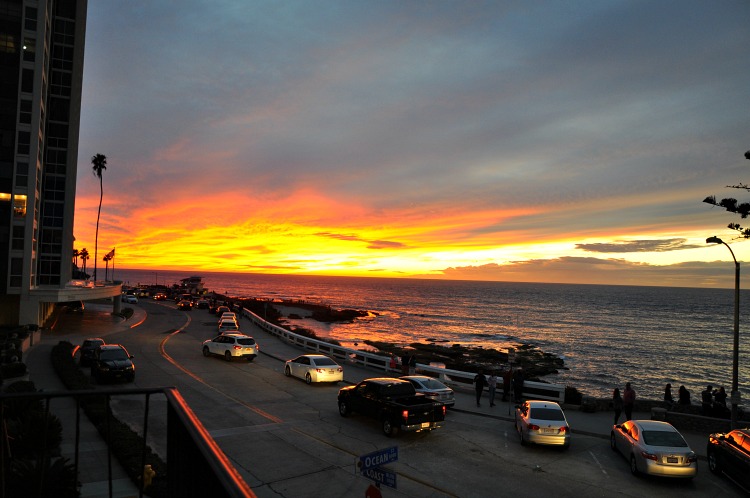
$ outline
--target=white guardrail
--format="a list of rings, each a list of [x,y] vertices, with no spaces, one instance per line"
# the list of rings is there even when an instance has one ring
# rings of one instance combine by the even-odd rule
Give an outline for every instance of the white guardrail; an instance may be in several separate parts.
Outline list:
[[[390,357],[382,356],[363,351],[346,348],[300,335],[266,321],[246,308],[242,308],[242,314],[263,330],[290,344],[337,359],[346,364],[353,364],[368,368],[401,374],[400,367],[395,369],[390,367]],[[473,389],[473,383],[474,373],[454,370],[427,364],[417,363],[416,368],[420,373],[434,377],[453,388]],[[523,392],[524,398],[552,400],[563,404],[565,395],[565,386],[531,381],[525,381]],[[502,393],[502,385],[499,381],[497,391],[498,395]]]

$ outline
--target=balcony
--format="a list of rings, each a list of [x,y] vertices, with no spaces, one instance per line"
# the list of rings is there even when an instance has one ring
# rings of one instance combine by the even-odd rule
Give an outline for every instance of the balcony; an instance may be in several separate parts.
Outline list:
[[[124,486],[140,496],[166,497],[179,496],[251,497],[255,496],[175,388],[166,387],[145,389],[120,389],[50,392],[0,392],[0,413],[3,421],[0,459],[0,497],[17,496],[78,496],[80,485],[82,475],[107,487],[96,495],[116,497],[115,487],[123,485],[112,470],[121,466],[131,478]],[[112,402],[139,408],[127,411],[128,424],[121,423]],[[14,486],[12,476],[18,477],[20,469],[27,471],[20,489]],[[160,448],[166,456],[165,462],[152,451],[152,446]],[[103,441],[105,446],[95,449],[95,441]],[[68,463],[65,472],[60,472],[60,463]],[[127,431],[137,434],[138,438],[127,437]],[[72,476],[66,489],[65,475]],[[57,466],[44,464],[57,461]],[[68,458],[62,462],[58,457]]]

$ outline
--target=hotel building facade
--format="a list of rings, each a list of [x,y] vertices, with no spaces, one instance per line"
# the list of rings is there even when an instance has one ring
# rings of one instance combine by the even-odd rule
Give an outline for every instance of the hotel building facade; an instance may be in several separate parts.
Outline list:
[[[120,293],[119,286],[107,285],[73,279],[74,219],[87,0],[0,0],[0,326],[41,325],[52,315],[56,303],[111,297]]]

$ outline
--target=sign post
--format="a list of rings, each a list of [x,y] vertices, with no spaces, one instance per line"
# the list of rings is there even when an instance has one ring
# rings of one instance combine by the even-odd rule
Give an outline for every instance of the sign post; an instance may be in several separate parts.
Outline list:
[[[396,489],[396,474],[381,466],[393,462],[398,461],[398,447],[394,446],[360,456],[357,460],[356,466],[362,476],[367,478],[379,484],[387,486]]]

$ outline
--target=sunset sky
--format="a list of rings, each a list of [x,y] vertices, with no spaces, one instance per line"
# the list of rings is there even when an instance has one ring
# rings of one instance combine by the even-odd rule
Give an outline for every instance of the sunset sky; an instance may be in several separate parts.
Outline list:
[[[99,259],[115,247],[117,267],[251,272],[682,286],[733,286],[734,265],[727,247],[706,246],[705,237],[716,235],[730,243],[739,261],[750,260],[750,241],[737,240],[727,224],[744,220],[702,202],[708,194],[750,201],[750,192],[725,187],[750,181],[750,132],[750,3],[745,0],[701,1],[317,1],[126,1],[89,1],[76,204],[75,247],[93,255],[99,184],[91,169],[90,157],[99,152],[108,156],[99,238]]]

